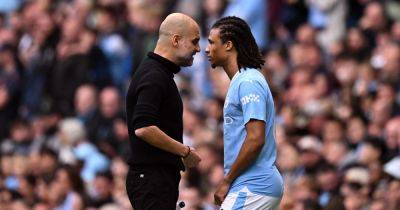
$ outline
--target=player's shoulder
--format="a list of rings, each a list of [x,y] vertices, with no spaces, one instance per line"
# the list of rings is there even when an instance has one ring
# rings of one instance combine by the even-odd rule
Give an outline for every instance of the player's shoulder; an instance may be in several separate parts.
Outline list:
[[[266,81],[263,74],[257,69],[252,68],[248,68],[246,69],[242,69],[241,71],[242,76],[240,78],[239,83],[243,85],[259,84],[264,85],[265,85]]]

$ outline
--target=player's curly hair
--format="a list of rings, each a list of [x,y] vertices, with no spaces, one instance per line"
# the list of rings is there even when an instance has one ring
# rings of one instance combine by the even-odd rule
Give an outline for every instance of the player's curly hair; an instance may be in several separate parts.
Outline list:
[[[233,16],[230,16],[219,19],[212,27],[214,29],[219,29],[220,34],[220,38],[223,43],[226,43],[227,41],[231,41],[238,52],[238,56],[237,60],[239,69],[242,68],[254,68],[259,69],[264,64],[264,60],[253,36],[250,28],[246,22],[240,18]]]

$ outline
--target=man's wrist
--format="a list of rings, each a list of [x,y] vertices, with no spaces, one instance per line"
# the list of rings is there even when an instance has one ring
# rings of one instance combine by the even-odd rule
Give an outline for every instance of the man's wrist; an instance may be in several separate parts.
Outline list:
[[[223,181],[226,183],[231,184],[232,183],[234,179],[230,177],[228,175],[224,177]]]
[[[186,148],[184,153],[182,153],[184,154],[180,156],[183,158],[184,158],[188,157],[191,152],[191,150],[189,146],[185,146]]]

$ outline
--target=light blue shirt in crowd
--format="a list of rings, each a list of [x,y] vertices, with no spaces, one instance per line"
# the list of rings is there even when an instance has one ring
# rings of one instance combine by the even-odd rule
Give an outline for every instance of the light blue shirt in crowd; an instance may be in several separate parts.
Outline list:
[[[268,31],[268,17],[267,19],[268,13],[267,8],[269,0],[230,0],[222,16],[236,16],[241,18],[245,20],[250,27],[257,44],[261,49],[267,48],[268,36],[267,37]]]
[[[240,175],[232,184],[229,193],[237,192],[247,187],[250,192],[257,194],[275,197],[281,197],[283,193],[283,179],[275,165],[276,155],[275,131],[274,120],[275,114],[273,98],[268,85],[263,75],[256,69],[241,69],[232,79],[226,98],[224,106],[224,172],[226,176],[237,157],[247,134],[245,126],[251,119],[260,120],[265,122],[265,143],[263,148],[255,162]]]

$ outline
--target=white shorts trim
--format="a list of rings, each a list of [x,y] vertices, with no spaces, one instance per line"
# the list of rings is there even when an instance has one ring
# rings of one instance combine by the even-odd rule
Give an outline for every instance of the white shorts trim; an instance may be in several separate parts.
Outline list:
[[[274,197],[256,194],[253,193],[249,191],[247,187],[244,188],[238,192],[233,193],[229,193],[223,202],[221,206],[220,210],[279,210],[279,206],[281,199],[281,198]]]

